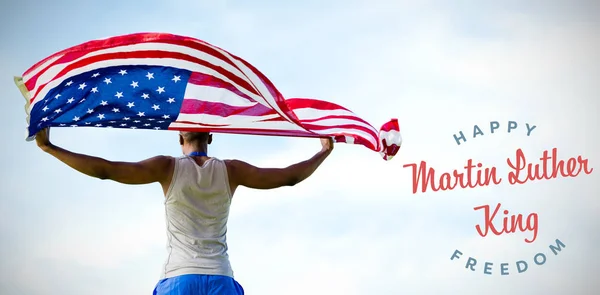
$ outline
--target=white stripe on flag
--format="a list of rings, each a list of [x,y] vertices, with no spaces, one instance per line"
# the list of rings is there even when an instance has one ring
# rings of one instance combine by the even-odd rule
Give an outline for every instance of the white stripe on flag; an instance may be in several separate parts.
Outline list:
[[[231,129],[242,129],[246,130],[261,129],[275,130],[288,131],[301,131],[309,133],[309,132],[294,124],[286,121],[268,121],[266,122],[254,122],[250,124],[246,122],[236,124],[232,124],[228,126],[220,127],[208,127],[211,129],[218,129],[222,128]],[[188,124],[180,122],[172,122],[169,128],[199,128],[199,126],[194,124]],[[199,123],[200,122],[206,124],[206,121],[201,121],[196,119],[194,120],[186,120],[186,121]]]
[[[325,119],[319,120],[312,122],[307,122],[306,124],[316,125],[325,127],[329,127],[338,126],[346,124],[352,124],[364,127],[365,128],[371,130],[376,134],[379,132],[371,126],[364,123],[360,121],[355,120],[343,119],[331,118],[329,119]]]
[[[220,125],[243,126],[247,125],[251,126],[255,126],[259,123],[266,123],[264,122],[258,122],[258,121],[277,118],[280,117],[278,114],[259,116],[237,115],[232,115],[224,117],[210,114],[205,114],[201,113],[195,114],[190,114],[180,113],[177,118],[177,121],[185,121],[197,123],[210,124]],[[281,124],[281,122],[268,122],[271,123],[277,123]],[[282,122],[285,123],[291,124],[292,123],[286,122]]]
[[[327,128],[329,129],[313,130],[311,128],[311,132],[324,135],[329,134],[338,134],[336,133],[345,134],[349,134],[356,135],[363,138],[367,140],[375,146],[377,146],[377,140],[367,133],[363,131],[357,129],[335,128]]]
[[[238,95],[227,89],[209,86],[204,86],[188,83],[184,96],[185,99],[192,99],[201,100],[207,102],[222,103],[233,106],[238,107],[249,107],[253,106],[257,104],[256,102],[252,102],[245,98]]]
[[[327,116],[335,115],[340,116],[347,116],[358,117],[351,112],[342,109],[328,110],[324,110],[307,107],[308,108],[302,108],[294,109],[294,112],[300,120],[309,120],[318,119]]]

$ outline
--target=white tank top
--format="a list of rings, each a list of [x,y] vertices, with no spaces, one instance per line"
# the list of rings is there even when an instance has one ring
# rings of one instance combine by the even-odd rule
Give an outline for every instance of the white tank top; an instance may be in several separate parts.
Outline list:
[[[173,177],[165,198],[165,205],[168,255],[162,273],[162,278],[168,278],[185,274],[197,274],[220,275],[234,277],[227,253],[228,248],[226,241],[227,223],[232,195],[230,190],[227,172],[225,164],[222,160],[212,158],[206,161],[203,166],[199,166],[191,157],[186,156],[175,159],[175,163]]]

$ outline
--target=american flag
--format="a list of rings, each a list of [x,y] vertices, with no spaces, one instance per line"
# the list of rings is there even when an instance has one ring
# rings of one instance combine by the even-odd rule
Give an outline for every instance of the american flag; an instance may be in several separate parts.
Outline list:
[[[247,134],[310,137],[333,137],[335,141],[362,145],[374,151],[380,152],[384,159],[389,160],[397,153],[401,144],[398,121],[393,119],[383,125],[379,131],[349,110],[337,104],[320,100],[304,98],[284,98],[267,77],[246,61],[218,47],[194,38],[162,33],[139,33],[90,41],[64,50],[50,56],[34,65],[20,77],[15,77],[15,82],[26,99],[27,127],[27,140],[33,140],[38,131],[47,127],[88,127],[195,131]]]

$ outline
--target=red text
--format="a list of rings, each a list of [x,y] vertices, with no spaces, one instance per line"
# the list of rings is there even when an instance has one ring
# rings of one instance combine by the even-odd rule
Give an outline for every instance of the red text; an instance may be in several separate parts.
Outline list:
[[[499,202],[492,213],[490,213],[490,205],[475,207],[474,210],[484,210],[484,222],[483,226],[479,225],[476,225],[476,229],[479,235],[483,237],[487,236],[488,232],[498,236],[504,234],[514,233],[518,230],[524,232],[528,231],[533,233],[533,237],[530,239],[525,238],[525,242],[530,243],[534,242],[536,240],[538,232],[538,216],[536,213],[532,213],[527,216],[526,223],[523,222],[523,215],[521,214],[508,216],[509,212],[508,210],[504,210],[503,212],[505,216],[502,220],[502,226],[500,230],[497,229],[494,222],[501,205]]]
[[[474,165],[472,159],[469,159],[463,171],[453,170],[453,172],[444,172],[436,178],[436,172],[434,168],[427,168],[427,163],[423,160],[418,167],[415,163],[403,165],[403,168],[412,167],[412,174],[413,194],[417,192],[420,185],[422,193],[427,191],[428,187],[435,192],[440,190],[444,191],[448,190],[452,190],[458,186],[462,188],[473,188],[483,186],[488,186],[492,182],[496,185],[500,183],[502,179],[496,176],[496,167],[481,169],[483,165],[480,163]]]
[[[537,164],[527,163],[526,157],[521,149],[517,149],[515,160],[513,161],[509,158],[507,159],[507,163],[510,168],[514,170],[508,174],[510,184],[523,184],[528,181],[541,180],[548,180],[556,178],[560,176],[565,177],[576,177],[582,172],[588,175],[592,173],[593,168],[588,168],[588,159],[584,159],[581,155],[576,158],[572,157],[565,161],[558,159],[558,153],[557,148],[552,148],[552,153],[550,156],[548,150],[544,151],[540,160],[541,162]]]

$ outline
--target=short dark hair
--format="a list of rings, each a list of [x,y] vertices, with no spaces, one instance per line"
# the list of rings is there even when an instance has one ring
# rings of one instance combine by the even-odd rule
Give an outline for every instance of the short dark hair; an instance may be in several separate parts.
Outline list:
[[[181,131],[180,133],[182,136],[185,142],[190,143],[200,143],[207,142],[209,138],[210,133],[208,132],[191,132]]]

